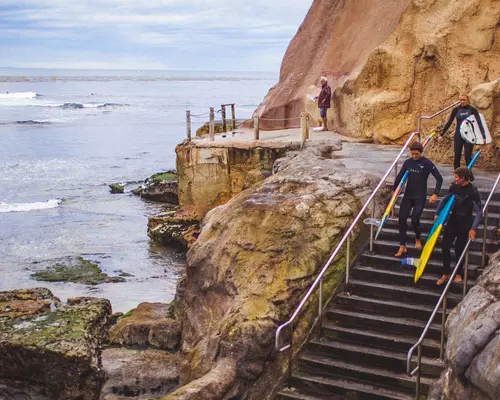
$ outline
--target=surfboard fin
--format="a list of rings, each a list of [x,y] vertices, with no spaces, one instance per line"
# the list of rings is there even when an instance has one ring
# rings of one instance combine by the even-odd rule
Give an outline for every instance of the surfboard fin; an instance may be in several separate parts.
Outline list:
[[[405,257],[407,258],[403,258],[401,261],[402,266],[411,266],[417,268],[418,268],[421,262],[420,259],[411,257]]]

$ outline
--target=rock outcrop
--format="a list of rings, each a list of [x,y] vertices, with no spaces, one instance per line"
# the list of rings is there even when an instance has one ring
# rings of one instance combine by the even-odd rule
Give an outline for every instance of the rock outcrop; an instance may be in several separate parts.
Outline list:
[[[191,214],[202,216],[212,208],[225,203],[236,194],[269,176],[275,160],[281,157],[289,150],[299,148],[299,143],[278,142],[264,146],[258,142],[229,142],[225,143],[201,142],[189,142],[185,141],[176,147],[177,156],[176,160],[179,179],[178,195],[181,208],[191,208]]]
[[[281,355],[273,361],[274,336],[277,325],[288,317],[328,257],[330,252],[352,220],[371,191],[370,180],[360,172],[347,170],[341,162],[328,158],[332,151],[341,147],[340,141],[334,140],[317,148],[312,147],[300,152],[289,152],[284,160],[277,160],[275,174],[232,198],[229,202],[210,211],[203,221],[200,236],[187,253],[187,274],[178,286],[176,308],[183,325],[181,353],[185,360],[180,376],[182,386],[164,400],[202,398],[208,400],[236,398],[261,399],[268,397],[281,378],[285,361]],[[333,264],[325,277],[325,292],[329,294],[340,281],[345,267],[343,254]],[[295,329],[294,340],[298,343],[310,331],[311,314],[305,311]],[[314,299],[311,307],[317,307]]]
[[[151,346],[162,349],[175,350],[178,348],[181,330],[181,322],[174,318],[171,305],[163,303],[141,303],[138,307],[120,318],[115,326],[110,329],[109,335],[111,344],[119,345],[138,346]]]
[[[495,81],[500,75],[500,3],[496,0],[374,0],[340,1],[315,0],[305,19],[288,48],[281,67],[279,83],[271,89],[256,113],[261,117],[279,119],[299,116],[301,111],[309,111],[315,121],[319,120],[318,108],[308,96],[318,94],[317,83],[321,75],[326,75],[333,90],[332,107],[328,114],[329,126],[344,134],[368,138],[381,143],[397,141],[416,129],[418,116],[432,114],[457,100],[459,92],[471,92],[472,103],[484,113],[495,143],[485,147],[484,166],[499,168],[500,153],[496,147],[500,146],[500,99]],[[297,120],[285,121],[261,121],[262,128],[279,128],[297,125]],[[424,124],[424,129],[431,131],[439,121]],[[444,144],[432,154],[445,150]]]
[[[68,303],[63,305],[46,289],[28,289],[0,293],[0,398],[16,398],[58,400],[76,399],[87,400],[98,400],[103,378],[100,361],[101,345],[106,340],[111,314],[111,307],[108,299],[80,298],[68,299]]]
[[[148,219],[148,236],[155,242],[164,246],[171,246],[180,248],[186,250],[192,245],[199,235],[199,227],[202,217],[196,213],[192,214],[189,213],[189,208],[182,210],[173,210],[157,215],[153,216]]]
[[[491,259],[490,263],[481,276],[475,287],[471,289],[462,302],[451,312],[446,325],[446,333],[448,338],[446,352],[446,363],[447,367],[440,380],[433,386],[428,399],[435,400],[495,400],[500,398],[500,255],[498,251]]]

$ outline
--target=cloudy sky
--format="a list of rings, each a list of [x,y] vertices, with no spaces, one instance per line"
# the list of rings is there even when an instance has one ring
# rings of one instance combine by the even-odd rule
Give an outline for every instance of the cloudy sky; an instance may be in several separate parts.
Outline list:
[[[91,0],[0,0],[0,67],[131,69],[174,69],[256,71],[277,71],[287,46],[303,20],[313,0]]]

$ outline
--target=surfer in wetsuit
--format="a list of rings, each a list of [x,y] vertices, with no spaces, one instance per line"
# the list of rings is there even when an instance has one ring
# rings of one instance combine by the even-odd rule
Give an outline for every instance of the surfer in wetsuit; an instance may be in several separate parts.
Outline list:
[[[420,142],[415,142],[410,145],[411,157],[404,162],[402,167],[397,176],[392,189],[395,191],[406,171],[409,172],[405,193],[400,206],[399,215],[399,226],[400,246],[398,252],[394,255],[399,258],[407,252],[406,243],[407,220],[413,208],[411,220],[416,239],[415,245],[416,249],[422,249],[420,222],[420,218],[426,202],[428,177],[431,173],[436,180],[436,186],[433,194],[429,200],[429,204],[436,203],[443,180],[442,176],[434,164],[430,160],[423,156],[423,146]]]
[[[454,240],[456,239],[455,246],[455,257],[457,262],[463,252],[469,237],[473,241],[476,236],[476,231],[482,216],[481,201],[477,188],[470,183],[471,171],[466,167],[460,167],[454,171],[454,176],[455,182],[450,187],[447,195],[443,197],[436,211],[435,220],[451,196],[455,194],[455,202],[448,221],[444,230],[442,241],[442,250],[443,260],[442,277],[437,281],[437,285],[441,285],[448,279],[451,272],[450,262],[451,262],[450,250]],[[454,279],[458,283],[462,281],[463,263]],[[473,211],[476,215],[473,219]]]
[[[465,141],[460,134],[460,126],[465,119],[471,115],[474,115],[477,121],[483,135],[485,135],[485,131],[483,126],[477,109],[469,104],[468,96],[465,94],[460,94],[459,97],[460,104],[453,109],[449,119],[443,128],[438,140],[441,142],[443,136],[447,131],[456,117],[456,127],[454,135],[454,169],[460,168],[460,161],[462,152],[462,148],[464,148],[464,157],[467,165],[469,164],[472,158],[473,144]],[[471,181],[475,179],[471,173],[471,175]]]

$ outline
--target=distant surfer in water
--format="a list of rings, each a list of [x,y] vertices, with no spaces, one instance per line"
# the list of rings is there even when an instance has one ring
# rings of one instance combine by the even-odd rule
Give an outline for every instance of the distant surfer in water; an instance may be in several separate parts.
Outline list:
[[[464,157],[467,165],[469,164],[472,158],[473,144],[465,141],[460,134],[460,126],[465,119],[471,115],[475,116],[483,135],[485,135],[485,131],[483,126],[477,109],[470,105],[468,97],[465,93],[459,94],[459,100],[460,104],[452,110],[452,112],[440,135],[438,140],[442,142],[442,138],[450,127],[454,119],[456,118],[456,127],[454,135],[454,169],[460,168],[460,161],[462,152],[462,148],[464,148]],[[475,180],[471,173],[471,181]]]
[[[320,79],[320,83],[322,87],[319,96],[315,98],[318,102],[318,106],[322,120],[322,127],[321,131],[328,131],[327,122],[327,111],[330,107],[331,99],[331,89],[329,85],[326,77],[322,76]]]
[[[393,192],[397,188],[404,174],[408,171],[408,179],[405,192],[401,204],[399,214],[399,226],[400,246],[398,251],[395,256],[400,257],[407,253],[406,243],[407,221],[411,211],[412,213],[411,221],[414,230],[416,239],[415,244],[416,249],[422,249],[420,221],[420,218],[425,206],[427,193],[427,183],[429,175],[432,174],[436,180],[436,186],[433,194],[429,200],[429,204],[436,203],[443,180],[442,176],[434,164],[430,160],[423,156],[423,148],[422,144],[418,142],[414,142],[410,146],[411,157],[404,162],[402,167],[397,176],[393,186]]]
[[[437,285],[441,285],[447,281],[451,272],[451,261],[450,250],[455,238],[455,257],[457,261],[463,252],[467,243],[467,239],[474,240],[476,236],[476,231],[482,216],[481,201],[478,190],[470,183],[471,171],[466,167],[460,167],[454,171],[454,178],[455,182],[450,187],[447,195],[444,196],[436,210],[435,220],[451,196],[455,194],[455,202],[448,221],[444,230],[442,241],[442,254],[443,260],[442,277],[437,281]],[[463,263],[455,278],[455,282],[460,283],[462,279]],[[473,219],[473,211],[476,215]]]

